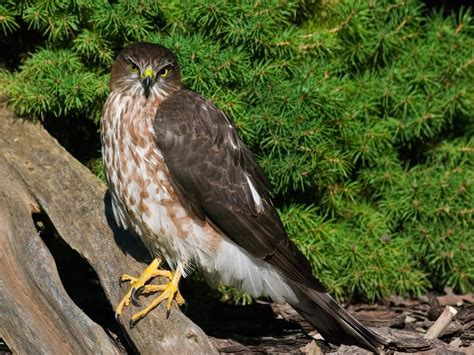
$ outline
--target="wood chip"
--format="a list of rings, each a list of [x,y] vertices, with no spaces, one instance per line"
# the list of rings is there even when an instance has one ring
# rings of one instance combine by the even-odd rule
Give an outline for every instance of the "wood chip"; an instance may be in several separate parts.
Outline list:
[[[313,340],[305,346],[299,349],[305,354],[312,355],[322,355],[322,351],[317,344],[316,341]]]
[[[445,310],[443,312],[440,316],[427,332],[424,337],[426,339],[435,339],[439,337],[449,324],[454,316],[457,312],[457,310],[450,306],[446,306]]]

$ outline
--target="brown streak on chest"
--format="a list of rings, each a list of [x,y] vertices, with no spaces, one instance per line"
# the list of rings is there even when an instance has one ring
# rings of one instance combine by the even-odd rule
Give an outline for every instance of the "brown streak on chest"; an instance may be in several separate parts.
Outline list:
[[[151,214],[151,212],[148,206],[144,201],[144,199],[141,199],[139,205],[139,209],[141,213],[149,217]]]
[[[130,149],[130,153],[131,157],[133,160],[136,166],[140,166],[140,159],[137,153],[137,152],[132,149]]]
[[[153,124],[155,115],[159,102],[150,102],[142,98],[118,97],[109,104],[109,112],[105,114],[102,124],[102,141],[105,147],[106,170],[113,192],[130,221],[132,226],[153,250],[157,246],[163,250],[168,247],[167,251],[173,253],[171,245],[185,245],[174,242],[178,240],[190,242],[194,239],[187,238],[195,233],[202,241],[195,241],[196,247],[205,248],[213,252],[218,250],[222,238],[219,231],[207,222],[199,219],[187,205],[186,200],[181,201],[172,184],[170,173],[166,166],[164,159],[156,144]]]
[[[174,208],[179,201],[176,194],[173,190],[169,190],[171,198],[162,200],[161,203],[166,208],[168,212],[168,216],[174,224],[177,232],[176,236],[184,240],[188,236],[184,229],[184,225],[193,223],[193,219],[188,216],[181,217],[177,217],[176,213],[174,210]]]
[[[205,222],[203,228],[210,237],[209,247],[211,252],[214,252],[218,250],[220,243],[222,239],[221,235],[217,232],[215,228],[214,228],[207,222]]]
[[[138,128],[136,123],[135,125],[133,121],[130,121],[128,127],[128,132],[129,132],[132,144],[137,145],[144,145],[144,142],[140,142],[140,140],[144,138],[146,137],[144,137],[142,138],[143,132],[141,135],[138,131]]]
[[[150,103],[142,101],[133,106],[127,103],[120,115],[120,119],[116,124],[114,137],[117,143],[118,152],[114,153],[112,166],[116,166],[116,159],[122,156],[120,169],[117,173],[121,194],[126,202],[124,206],[127,210],[129,215],[133,215],[133,206],[137,208],[140,215],[151,216],[150,205],[150,195],[147,190],[150,183],[154,183],[157,187],[156,194],[160,194],[160,189],[165,189],[169,195],[167,199],[163,199],[159,202],[166,210],[169,218],[176,227],[176,236],[183,239],[187,237],[184,225],[193,223],[193,219],[189,216],[178,216],[174,209],[180,202],[170,182],[170,177],[162,156],[158,150],[153,132],[153,122],[156,109],[159,103]],[[138,184],[138,193],[132,194],[128,187],[132,184]]]
[[[128,167],[128,160],[126,159],[122,159],[122,171],[127,171]]]
[[[141,185],[142,189],[140,192],[140,196],[142,200],[143,200],[149,197],[149,195],[147,191],[146,190],[146,186],[149,185],[144,182],[143,186],[142,187]]]

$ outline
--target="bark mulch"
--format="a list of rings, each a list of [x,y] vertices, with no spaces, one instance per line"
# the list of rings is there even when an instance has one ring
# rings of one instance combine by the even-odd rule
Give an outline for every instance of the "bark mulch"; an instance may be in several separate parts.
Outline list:
[[[472,295],[456,295],[448,290],[447,294],[438,296],[432,294],[415,299],[404,299],[400,297],[391,297],[387,302],[378,304],[351,304],[347,308],[363,323],[388,338],[400,340],[403,344],[399,349],[386,352],[397,354],[413,353],[418,354],[474,354],[474,299]],[[200,326],[210,337],[219,352],[224,353],[301,353],[318,354],[322,353],[339,354],[369,354],[369,352],[354,346],[332,347],[325,343],[316,331],[288,305],[280,305],[259,301],[249,306],[236,306],[214,301],[212,303],[196,305],[189,308],[188,316]],[[453,306],[458,312],[438,339],[429,341],[422,337],[435,321],[447,305]]]

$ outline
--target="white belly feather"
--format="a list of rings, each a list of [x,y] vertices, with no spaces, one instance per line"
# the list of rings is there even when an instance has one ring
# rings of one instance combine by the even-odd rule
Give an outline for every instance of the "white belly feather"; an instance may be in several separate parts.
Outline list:
[[[239,288],[255,297],[264,296],[270,297],[274,302],[281,303],[293,301],[297,303],[297,298],[295,294],[286,282],[284,277],[269,264],[263,260],[255,258],[231,241],[225,236],[215,254],[211,267],[207,270],[208,276],[212,283],[217,285],[221,283]]]

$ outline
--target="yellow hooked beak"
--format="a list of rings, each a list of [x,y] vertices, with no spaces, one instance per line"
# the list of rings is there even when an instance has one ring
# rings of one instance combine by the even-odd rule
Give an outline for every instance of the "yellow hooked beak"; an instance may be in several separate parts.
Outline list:
[[[145,92],[145,96],[148,97],[150,92],[150,90],[154,83],[154,81],[156,74],[154,70],[149,67],[143,71],[141,76],[143,80],[142,81],[141,83],[143,87]]]

